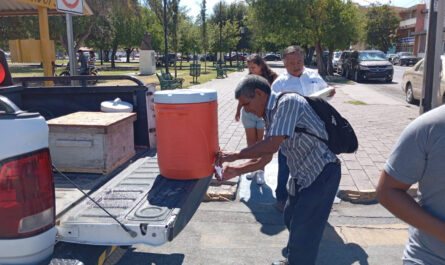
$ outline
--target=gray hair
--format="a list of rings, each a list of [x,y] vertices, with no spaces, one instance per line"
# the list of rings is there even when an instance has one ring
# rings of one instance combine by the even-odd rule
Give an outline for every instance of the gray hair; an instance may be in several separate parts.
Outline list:
[[[235,99],[239,99],[240,96],[244,96],[248,98],[254,98],[255,94],[255,89],[259,89],[268,95],[272,94],[271,93],[271,89],[269,84],[267,80],[263,77],[258,75],[250,74],[243,78],[238,84],[235,90]]]
[[[296,54],[301,56],[301,58],[304,58],[305,53],[303,49],[299,46],[294,45],[287,47],[284,51],[283,55],[283,59],[285,62],[287,54]]]

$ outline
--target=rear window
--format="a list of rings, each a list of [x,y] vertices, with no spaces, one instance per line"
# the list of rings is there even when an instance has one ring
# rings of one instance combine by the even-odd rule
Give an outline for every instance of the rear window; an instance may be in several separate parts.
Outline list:
[[[402,52],[398,55],[401,56],[411,56],[414,55],[410,52]]]
[[[387,60],[385,54],[382,52],[362,52],[361,54],[360,52],[359,59],[362,61],[385,61]]]

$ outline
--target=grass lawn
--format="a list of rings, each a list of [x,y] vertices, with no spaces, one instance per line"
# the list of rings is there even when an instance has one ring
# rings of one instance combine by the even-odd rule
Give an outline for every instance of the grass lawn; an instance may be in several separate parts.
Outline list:
[[[116,62],[116,69],[111,68],[110,63],[105,63],[102,67],[99,62],[96,64],[102,76],[113,75],[129,75],[138,78],[145,84],[154,83],[159,85],[159,81],[156,75],[143,76],[139,76],[139,63],[126,63]],[[177,77],[185,79],[183,86],[185,88],[193,85],[205,83],[216,78],[216,71],[211,62],[207,62],[207,72],[204,72],[204,63],[201,61],[201,74],[198,78],[198,83],[192,83],[193,77],[189,75],[189,67],[191,62],[183,62],[181,71],[179,64],[177,66]],[[43,76],[43,69],[39,67],[39,64],[29,64],[9,63],[11,73],[13,77],[22,77]],[[120,80],[118,81],[104,81],[100,84],[107,85],[122,85],[135,84],[130,81]],[[56,75],[59,75],[63,70],[64,72],[67,61],[65,60],[58,60],[55,65],[61,65],[56,68]],[[236,71],[236,61],[233,67],[230,67],[227,63],[227,74]],[[175,73],[174,67],[169,67],[169,71],[174,77]],[[161,68],[158,67],[156,72],[161,73]],[[166,69],[162,67],[163,71]]]

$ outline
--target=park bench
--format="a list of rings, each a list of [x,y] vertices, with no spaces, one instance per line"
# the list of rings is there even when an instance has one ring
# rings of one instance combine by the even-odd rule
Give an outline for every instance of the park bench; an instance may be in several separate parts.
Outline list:
[[[169,90],[173,89],[182,88],[182,83],[183,85],[184,79],[182,78],[174,78],[170,73],[166,73],[161,70],[161,73],[156,73],[156,75],[160,83],[161,89],[162,90]]]
[[[218,64],[216,67],[217,74],[217,78],[222,78],[227,77],[227,70],[221,65]]]
[[[241,61],[237,61],[237,71],[242,71],[240,72],[244,71],[245,65],[244,61],[240,62]]]

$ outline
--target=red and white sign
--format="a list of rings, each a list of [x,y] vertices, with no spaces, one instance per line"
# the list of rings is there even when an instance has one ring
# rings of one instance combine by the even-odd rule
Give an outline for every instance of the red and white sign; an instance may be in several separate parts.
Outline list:
[[[83,9],[84,11],[83,5],[83,1],[85,0],[57,0],[56,4],[57,8],[58,11],[62,12],[75,14],[79,15],[83,15],[84,14]]]

